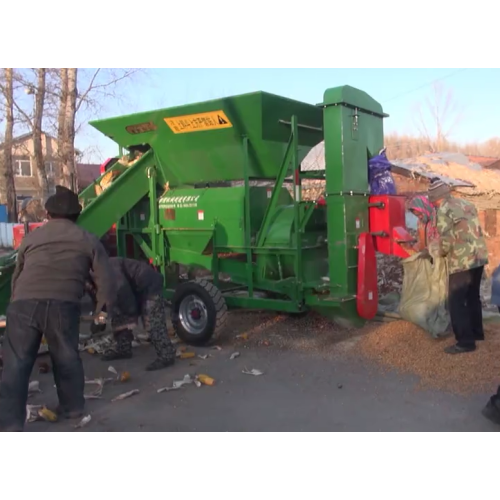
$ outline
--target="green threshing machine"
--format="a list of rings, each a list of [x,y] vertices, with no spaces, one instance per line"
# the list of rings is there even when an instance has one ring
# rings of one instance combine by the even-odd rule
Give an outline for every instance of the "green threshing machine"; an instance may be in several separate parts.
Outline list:
[[[77,224],[102,238],[116,222],[117,253],[138,258],[143,254],[165,276],[165,296],[172,301],[172,324],[180,338],[191,344],[204,344],[224,327],[228,307],[273,310],[294,313],[312,310],[356,324],[375,317],[378,304],[376,251],[407,257],[400,243],[410,238],[404,229],[405,212],[404,201],[396,196],[369,196],[368,160],[383,148],[383,113],[382,106],[365,93],[348,86],[327,89],[322,103],[315,106],[263,92],[258,92],[177,107],[95,121],[91,125],[110,138],[137,160],[130,165],[115,161],[111,169],[117,177],[100,195],[93,184],[79,195],[84,208]],[[325,169],[317,171],[301,171],[301,163],[312,148],[324,140]],[[324,194],[315,200],[302,200],[301,185],[305,179],[324,180]],[[211,272],[211,279],[183,279],[178,266],[203,268]]]

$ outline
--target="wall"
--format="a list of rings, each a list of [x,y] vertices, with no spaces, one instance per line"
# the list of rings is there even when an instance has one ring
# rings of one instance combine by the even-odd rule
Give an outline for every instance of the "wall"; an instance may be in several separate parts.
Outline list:
[[[54,170],[54,175],[48,177],[49,185],[49,190],[53,193],[55,183],[60,177],[60,167],[57,159],[58,155],[57,140],[52,137],[42,133],[42,151],[45,161],[52,162]],[[19,196],[37,196],[39,191],[37,176],[35,170],[32,177],[15,177],[16,194]],[[31,136],[27,136],[23,141],[14,142],[12,153],[13,159],[18,159],[22,158],[29,159],[34,153],[33,141]]]
[[[500,265],[500,210],[483,210],[479,211],[479,217],[480,223],[486,236],[489,255],[489,263],[486,270],[488,276],[497,267]]]
[[[13,247],[13,229],[14,223],[0,223],[0,248],[9,248],[9,249]]]

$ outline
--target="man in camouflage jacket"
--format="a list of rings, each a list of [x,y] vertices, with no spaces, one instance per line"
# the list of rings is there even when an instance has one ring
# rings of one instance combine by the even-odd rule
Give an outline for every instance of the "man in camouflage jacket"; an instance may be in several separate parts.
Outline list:
[[[450,354],[456,354],[474,351],[476,347],[476,341],[484,340],[484,335],[480,294],[480,286],[484,267],[488,262],[488,253],[486,243],[475,206],[471,203],[463,199],[452,197],[450,188],[439,179],[433,179],[429,188],[429,200],[437,207],[437,227],[439,238],[429,246],[429,250],[447,258],[449,277],[449,309],[452,327],[456,340],[456,344],[444,350]]]

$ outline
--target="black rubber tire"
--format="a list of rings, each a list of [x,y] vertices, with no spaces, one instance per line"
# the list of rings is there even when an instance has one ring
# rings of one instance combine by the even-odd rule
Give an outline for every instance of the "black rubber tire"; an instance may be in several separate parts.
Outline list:
[[[174,294],[172,301],[171,317],[174,330],[178,337],[184,342],[189,345],[201,346],[207,344],[211,339],[216,339],[225,326],[227,319],[227,306],[224,297],[218,288],[212,283],[204,279],[199,279],[180,284]],[[205,329],[199,334],[193,334],[185,330],[179,318],[179,310],[182,299],[188,295],[195,295],[202,300],[207,310],[207,323]]]

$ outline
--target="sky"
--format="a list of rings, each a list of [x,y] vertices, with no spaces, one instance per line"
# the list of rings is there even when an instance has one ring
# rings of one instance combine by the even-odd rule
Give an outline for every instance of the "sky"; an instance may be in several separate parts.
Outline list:
[[[446,128],[456,122],[451,131],[450,138],[462,142],[482,141],[500,135],[499,125],[500,107],[500,69],[446,69],[149,69],[119,89],[123,98],[107,101],[100,112],[91,119],[97,119],[180,105],[249,92],[265,91],[313,104],[321,102],[325,89],[343,85],[349,85],[365,91],[382,104],[385,112],[391,116],[384,121],[385,132],[411,133],[417,134],[423,120],[428,128],[433,126],[426,101],[436,102],[433,96],[435,84],[440,85],[445,92],[451,92],[454,108],[445,121]],[[89,127],[85,127],[77,140],[77,148],[90,151],[88,160],[99,162],[117,154],[117,146],[109,139]]]

